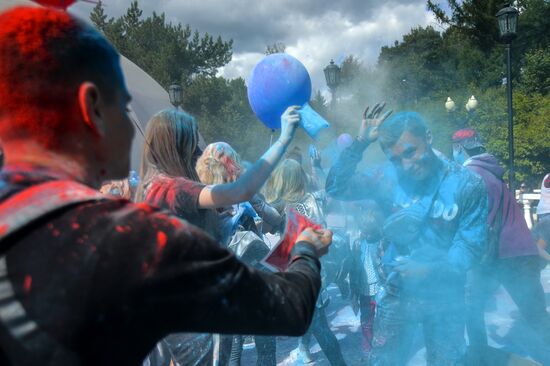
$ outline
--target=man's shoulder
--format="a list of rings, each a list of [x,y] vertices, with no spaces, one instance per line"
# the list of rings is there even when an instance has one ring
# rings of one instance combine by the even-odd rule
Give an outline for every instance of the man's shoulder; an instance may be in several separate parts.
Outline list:
[[[451,181],[456,181],[457,184],[462,184],[466,182],[472,182],[476,183],[482,180],[480,176],[471,169],[461,165],[453,161],[447,161],[446,163],[449,174],[447,176],[447,180],[453,182]]]
[[[452,189],[460,195],[465,196],[481,194],[486,194],[486,191],[484,179],[477,173],[465,167],[454,162],[448,161],[447,164],[448,173],[445,179],[445,185],[452,187]]]
[[[106,200],[97,202],[81,204],[67,212],[58,219],[62,222],[69,223],[68,227],[84,232],[89,238],[106,243],[114,241],[121,243],[136,245],[147,242],[151,238],[155,238],[159,236],[165,236],[169,240],[185,237],[189,238],[200,237],[206,235],[199,229],[169,212],[145,203],[134,203],[124,200]]]

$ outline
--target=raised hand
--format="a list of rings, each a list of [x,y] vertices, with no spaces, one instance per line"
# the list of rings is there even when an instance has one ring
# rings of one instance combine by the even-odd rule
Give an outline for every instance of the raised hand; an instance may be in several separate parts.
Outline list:
[[[369,106],[366,107],[363,113],[361,124],[358,136],[358,139],[362,141],[367,141],[371,143],[377,140],[378,136],[378,129],[382,124],[389,116],[393,111],[389,110],[382,115],[381,114],[387,103],[383,102],[384,103],[378,103],[371,109],[369,114]]]
[[[315,167],[321,167],[321,156],[318,150],[314,145],[310,145],[309,153],[311,161],[312,166]]]
[[[281,117],[281,134],[279,138],[279,141],[284,144],[289,144],[293,138],[300,121],[300,115],[297,110],[300,109],[300,106],[289,106],[285,111]]]

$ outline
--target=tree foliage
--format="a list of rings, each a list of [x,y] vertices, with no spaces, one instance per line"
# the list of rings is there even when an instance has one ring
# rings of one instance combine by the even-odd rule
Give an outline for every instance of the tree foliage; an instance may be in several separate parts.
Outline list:
[[[341,84],[336,91],[336,103],[328,103],[318,90],[309,104],[331,123],[330,133],[317,143],[321,147],[329,145],[343,131],[355,135],[364,106],[385,99],[393,110],[415,110],[424,115],[435,138],[435,147],[448,155],[451,151],[450,137],[455,130],[467,126],[475,127],[487,143],[487,147],[507,167],[508,155],[506,87],[502,83],[506,68],[504,50],[500,42],[495,14],[503,3],[495,0],[447,0],[447,12],[433,1],[429,0],[427,6],[445,27],[441,32],[431,27],[415,27],[393,44],[382,48],[376,66],[368,67],[357,57],[350,55],[341,64]],[[92,21],[111,41],[120,52],[128,57],[165,86],[177,79],[185,85],[184,108],[197,117],[201,132],[208,142],[223,140],[231,144],[248,160],[256,160],[268,146],[273,133],[256,119],[248,103],[246,86],[243,79],[228,80],[215,76],[217,69],[231,60],[232,41],[227,42],[179,24],[166,23],[164,14],[155,14],[144,19],[138,4],[134,0],[125,15],[116,19],[107,17],[100,1],[91,14]],[[517,37],[512,44],[513,61],[514,109],[516,179],[535,182],[550,170],[550,39],[550,3],[545,0],[517,0],[520,13]],[[476,96],[479,106],[475,112],[468,113],[464,106],[471,94]],[[286,47],[281,42],[266,46],[265,54],[284,52]],[[303,147],[312,141],[299,130],[294,143]],[[454,112],[448,113],[443,106],[448,95],[453,98],[457,106]]]
[[[186,90],[186,95],[184,101],[184,109],[194,115],[197,119],[201,133],[207,142],[224,141],[233,146],[241,155],[245,159],[254,161],[268,148],[272,131],[258,121],[250,108],[247,97],[247,89],[243,78],[230,80],[220,77],[198,76]]]
[[[269,55],[277,53],[285,53],[286,47],[286,45],[282,42],[276,42],[276,43],[266,46],[265,55]]]
[[[153,12],[152,16],[143,18],[137,1],[133,1],[125,14],[118,18],[107,18],[104,12],[103,4],[100,0],[93,10],[90,18],[93,23],[111,42],[119,52],[130,59],[148,73],[158,82],[165,87],[175,81],[184,84],[189,84],[191,78],[197,75],[203,75],[214,76],[219,68],[230,62],[232,55],[232,40],[225,41],[220,37],[215,38],[207,33],[201,36],[198,30],[192,30],[189,25],[166,23],[165,13],[159,14]]]
[[[429,26],[413,28],[393,45],[382,47],[376,67],[372,69],[363,66],[360,60],[350,56],[342,65],[343,81],[339,91],[338,103],[330,112],[334,121],[333,125],[338,132],[355,133],[363,106],[385,99],[393,110],[415,110],[424,115],[435,138],[435,147],[449,156],[451,150],[450,137],[455,130],[468,126],[476,128],[487,143],[488,149],[498,157],[504,166],[508,166],[508,126],[506,88],[503,84],[506,68],[504,48],[499,41],[498,25],[495,15],[502,5],[498,0],[447,0],[447,12],[434,1],[428,1],[428,7],[446,28],[441,32]],[[518,36],[512,43],[513,62],[515,155],[516,180],[537,181],[550,170],[550,124],[548,110],[550,103],[550,36],[550,2],[542,0],[525,0],[517,2],[520,9]],[[471,94],[476,96],[479,106],[475,112],[466,112],[465,105]],[[447,96],[452,97],[458,108],[449,114],[444,107]]]
[[[544,49],[536,49],[529,52],[525,55],[525,64],[521,76],[521,86],[524,91],[528,93],[537,93],[545,95],[550,92],[550,51],[549,47]]]

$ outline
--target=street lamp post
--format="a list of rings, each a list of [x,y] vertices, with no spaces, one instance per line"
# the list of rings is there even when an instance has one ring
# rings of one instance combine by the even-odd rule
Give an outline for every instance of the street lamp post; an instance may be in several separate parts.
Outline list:
[[[467,125],[475,115],[475,111],[478,105],[478,102],[474,95],[472,95],[468,100],[466,104],[465,103],[465,108],[467,111],[468,112],[467,117]]]
[[[330,63],[324,70],[325,77],[327,86],[328,86],[331,92],[332,99],[331,104],[333,107],[335,104],[335,95],[336,89],[340,83],[340,75],[341,69],[335,64],[333,60],[331,59]]]
[[[472,95],[469,99],[465,106],[465,109],[469,112],[474,112],[478,105],[478,102],[476,98]]]
[[[177,82],[173,82],[169,87],[168,91],[169,95],[170,102],[177,110],[182,105],[183,101],[183,90],[181,86]]]
[[[450,113],[454,111],[456,107],[456,106],[455,102],[450,98],[452,97],[448,97],[445,103],[445,109]]]
[[[514,188],[514,146],[513,123],[512,85],[511,68],[511,41],[516,37],[516,33],[518,16],[518,10],[511,6],[507,6],[499,11],[496,15],[498,22],[501,39],[505,42],[507,61],[507,89],[508,111],[508,128],[509,150],[509,188],[512,193],[515,193]]]
[[[466,126],[471,118],[475,111],[478,106],[478,102],[476,98],[472,95],[468,100],[465,106],[466,111],[467,109],[468,114],[467,119],[460,121],[461,126]],[[453,122],[456,122],[456,104],[451,97],[448,97],[444,105],[446,110],[451,118]]]
[[[456,115],[455,111],[456,109],[456,105],[455,103],[449,95],[445,103],[445,108],[448,114],[449,119],[454,126],[456,123]]]

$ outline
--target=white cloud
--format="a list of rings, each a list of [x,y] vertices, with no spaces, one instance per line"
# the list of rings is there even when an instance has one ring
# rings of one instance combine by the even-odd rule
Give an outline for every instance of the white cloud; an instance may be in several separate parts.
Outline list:
[[[278,42],[284,42],[287,47],[286,51],[303,62],[311,74],[314,90],[320,89],[326,92],[323,70],[331,58],[340,63],[347,55],[354,55],[367,65],[375,65],[381,47],[398,40],[413,27],[435,24],[433,16],[427,12],[424,0],[379,1],[359,0],[282,0],[278,1],[256,0],[165,0],[153,1],[139,1],[145,16],[150,15],[153,11],[166,13],[167,20],[187,24],[200,31],[224,38],[234,40],[234,51],[233,60],[219,71],[225,77],[242,77],[247,79],[253,67],[262,57],[266,46]],[[121,16],[129,5],[130,0],[103,0],[106,4],[106,11],[109,16]],[[75,13],[85,18],[94,5],[79,3],[70,9]]]
[[[425,11],[423,2],[416,4],[389,6],[383,6],[378,9],[377,16],[369,20],[354,23],[348,18],[336,12],[329,12],[318,18],[309,18],[304,15],[290,15],[286,18],[292,33],[300,35],[291,41],[286,40],[287,47],[286,52],[302,61],[311,74],[314,89],[326,90],[323,70],[332,58],[339,64],[347,55],[354,55],[367,65],[376,65],[378,55],[382,46],[391,44],[396,40],[401,40],[403,34],[407,33],[411,27],[422,25],[426,26],[434,21],[433,17]],[[222,75],[229,77],[236,75],[247,78],[256,62],[260,60],[262,55],[258,53],[235,53],[232,61],[221,71]]]

